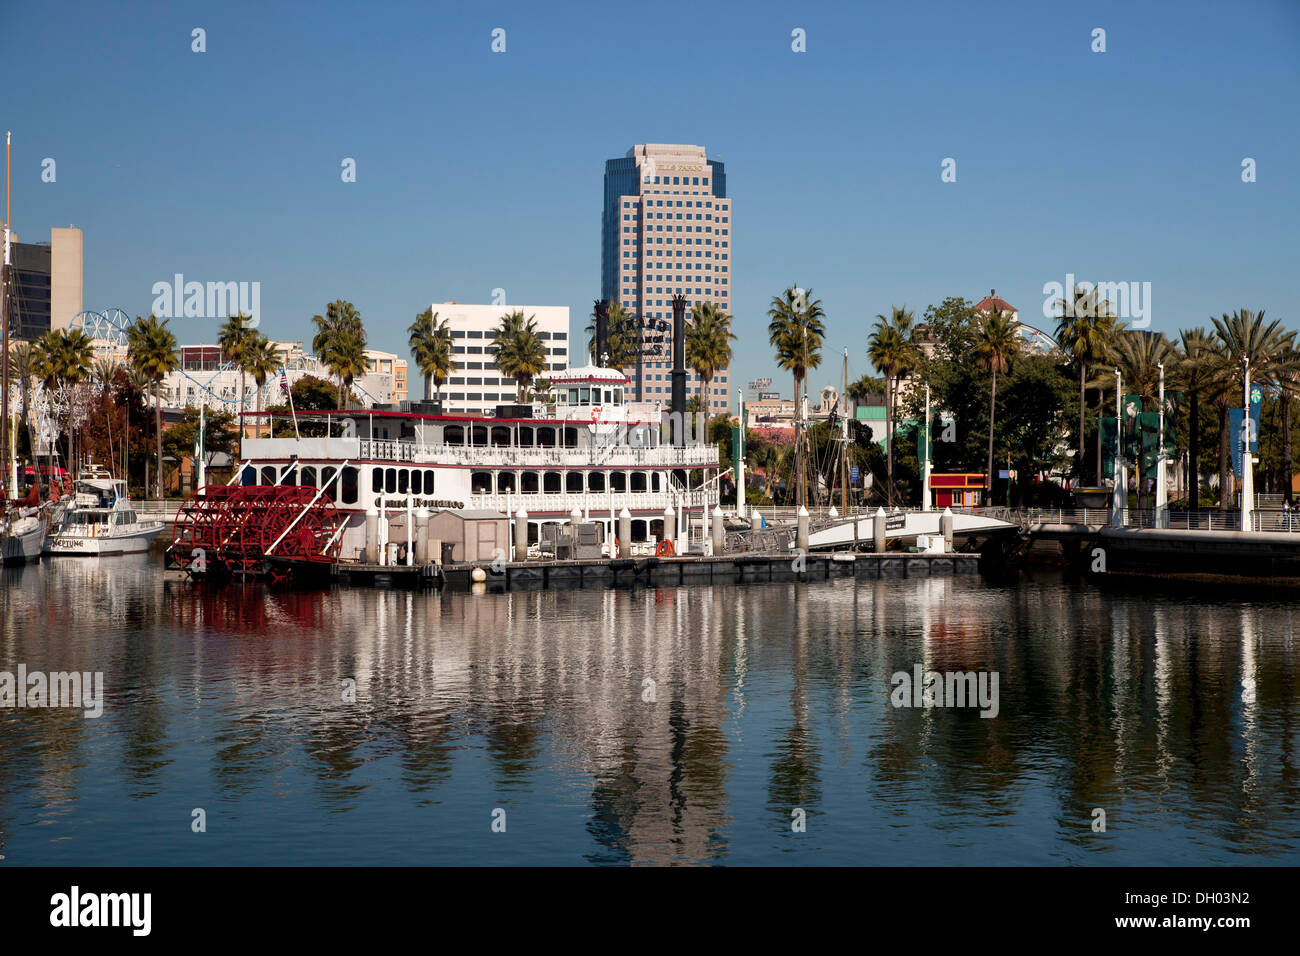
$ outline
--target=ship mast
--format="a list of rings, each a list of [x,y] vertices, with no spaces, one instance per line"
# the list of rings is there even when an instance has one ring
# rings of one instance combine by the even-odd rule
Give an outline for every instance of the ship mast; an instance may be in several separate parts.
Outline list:
[[[10,338],[9,284],[11,267],[10,206],[10,171],[11,133],[6,130],[6,152],[5,175],[6,195],[4,229],[4,255],[3,266],[0,272],[0,323],[3,327],[0,350],[0,441],[7,466],[5,471],[9,497],[18,497],[16,460],[11,454],[11,441],[8,400],[9,396],[9,350]]]

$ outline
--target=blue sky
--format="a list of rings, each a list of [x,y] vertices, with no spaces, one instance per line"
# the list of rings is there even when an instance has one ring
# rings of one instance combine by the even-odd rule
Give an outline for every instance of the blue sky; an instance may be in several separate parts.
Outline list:
[[[404,328],[432,301],[486,302],[502,287],[509,303],[570,306],[577,336],[598,293],[603,162],[642,142],[696,143],[724,160],[733,204],[734,384],[767,374],[791,391],[773,367],[765,336],[767,301],[789,283],[812,288],[828,313],[827,360],[810,385],[838,382],[841,349],[849,347],[851,376],[869,371],[864,348],[874,316],[899,303],[921,311],[949,294],[977,299],[993,287],[1031,323],[1042,320],[1043,284],[1077,279],[1151,282],[1153,328],[1169,332],[1245,306],[1300,327],[1291,281],[1300,249],[1300,0],[1120,2],[661,3],[650,6],[605,3],[217,4],[6,4],[0,8],[0,57],[7,77],[0,126],[14,131],[14,227],[26,241],[47,241],[52,225],[85,229],[85,306],[148,314],[154,284],[180,272],[193,281],[260,281],[263,331],[275,338],[310,338],[310,317],[341,296],[359,307],[374,346],[406,354]],[[213,341],[214,320],[172,320],[181,342]],[[357,182],[341,182],[342,158],[356,159]],[[941,162],[956,159],[957,182],[940,182]],[[40,181],[44,157],[56,159],[57,182]],[[492,29],[506,29],[506,53],[491,52]],[[1257,182],[1241,182],[1243,158],[1257,161]],[[791,52],[793,29],[806,30],[807,53]],[[206,30],[206,53],[191,52],[193,28]],[[1106,53],[1091,52],[1093,28],[1106,30]]]

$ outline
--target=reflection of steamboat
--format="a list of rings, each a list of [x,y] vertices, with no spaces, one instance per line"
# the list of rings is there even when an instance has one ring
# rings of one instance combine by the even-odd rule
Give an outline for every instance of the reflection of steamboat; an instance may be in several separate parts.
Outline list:
[[[129,499],[125,481],[114,479],[102,468],[93,465],[81,471],[75,486],[75,497],[45,544],[45,552],[55,555],[113,555],[146,551],[164,526],[160,521],[140,521]]]
[[[411,411],[368,409],[297,414],[301,428],[328,430],[328,437],[279,437],[244,439],[241,485],[279,486],[296,485],[329,498],[344,517],[338,556],[345,561],[360,560],[365,550],[365,512],[376,509],[393,516],[415,509],[473,515],[515,516],[525,510],[530,544],[539,541],[543,524],[571,522],[575,510],[586,520],[604,525],[604,539],[612,542],[623,508],[630,513],[633,543],[664,536],[665,510],[671,507],[677,521],[687,520],[718,504],[718,447],[706,444],[694,419],[676,437],[659,404],[630,401],[628,379],[618,370],[588,366],[551,374],[551,399],[544,403],[496,406],[495,415],[439,414],[435,402],[411,402]],[[278,434],[288,426],[287,415],[276,413]]]

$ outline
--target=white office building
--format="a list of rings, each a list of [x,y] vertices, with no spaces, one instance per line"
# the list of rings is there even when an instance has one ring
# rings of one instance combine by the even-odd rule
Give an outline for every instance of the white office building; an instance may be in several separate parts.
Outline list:
[[[515,380],[502,373],[497,366],[493,349],[493,330],[499,326],[504,315],[516,311],[535,321],[547,353],[547,372],[562,371],[570,366],[569,311],[568,306],[491,305],[444,302],[431,304],[437,322],[448,321],[452,337],[455,368],[442,387],[444,411],[448,414],[479,414],[500,404],[512,404],[516,401],[517,386]],[[411,398],[423,397],[423,378],[418,369],[412,369]],[[580,365],[585,361],[585,355],[578,355]]]

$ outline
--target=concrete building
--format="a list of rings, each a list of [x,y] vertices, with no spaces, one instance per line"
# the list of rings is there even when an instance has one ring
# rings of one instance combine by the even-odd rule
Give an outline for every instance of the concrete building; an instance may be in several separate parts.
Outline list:
[[[570,367],[569,307],[564,306],[499,305],[465,304],[452,301],[431,304],[436,321],[448,320],[453,342],[453,358],[456,366],[441,390],[446,413],[481,413],[500,404],[514,403],[516,396],[516,381],[501,372],[494,359],[492,330],[499,326],[503,315],[517,311],[534,320],[547,351],[547,372],[559,371]],[[417,372],[417,397],[423,399],[423,377]]]
[[[373,373],[392,375],[393,382],[393,402],[401,403],[408,401],[407,386],[407,363],[405,359],[399,358],[396,354],[368,348],[365,353],[368,369]]]
[[[639,399],[668,401],[671,397],[671,298],[678,293],[686,296],[689,306],[708,301],[731,313],[731,200],[727,197],[725,169],[721,161],[708,159],[703,146],[668,144],[634,145],[625,156],[605,162],[601,297],[618,303],[639,319],[642,331],[642,365],[625,368]],[[728,410],[729,368],[718,370],[710,384],[707,409],[713,415]],[[688,369],[687,396],[697,395],[701,384],[698,377]]]
[[[52,329],[67,328],[83,307],[83,233],[78,227],[52,229],[50,243],[22,243],[17,233],[11,233],[12,293],[9,305],[11,336],[13,340],[32,341]]]

